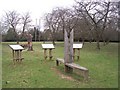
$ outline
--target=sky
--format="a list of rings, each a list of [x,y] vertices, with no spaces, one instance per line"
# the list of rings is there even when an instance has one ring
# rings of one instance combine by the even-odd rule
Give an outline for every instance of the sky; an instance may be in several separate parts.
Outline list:
[[[28,12],[29,11],[31,15],[31,16],[33,19],[42,17],[44,14],[45,13],[49,12],[53,9],[51,8],[58,7],[69,7],[73,5],[74,4],[74,0],[0,0],[0,19],[4,13],[5,15],[5,11],[10,11],[15,10],[19,12],[20,13]],[[117,0],[107,0],[108,1],[119,1]],[[98,0],[90,0],[91,1],[100,1]],[[86,1],[90,1],[88,0],[86,0]],[[107,1],[105,0],[103,0],[103,1]]]
[[[30,12],[30,13],[32,20],[32,24],[35,25],[36,25],[36,18],[37,20],[37,24],[39,24],[39,19],[41,20],[41,24],[40,28],[41,26],[43,30],[43,22],[42,20],[45,13],[47,13],[51,12],[53,8],[58,7],[67,7],[65,8],[69,7],[68,8],[72,6],[73,4],[74,6],[75,1],[73,0],[0,0],[0,20],[2,17],[5,13],[5,12],[9,11],[13,11],[14,10],[21,14],[25,13],[26,12]],[[90,0],[91,1],[100,1],[98,0]],[[114,1],[114,0],[110,0],[110,1]],[[119,1],[117,0],[115,0],[115,1]],[[85,0],[87,1],[89,1],[87,0]],[[106,0],[102,0],[104,1]]]
[[[36,24],[36,19],[38,20],[37,23],[38,23],[40,18],[41,20],[43,16],[46,12],[47,13],[51,12],[53,8],[58,7],[70,7],[74,4],[74,0],[0,0],[0,19],[5,13],[5,12],[14,10],[21,14],[26,12],[30,12],[30,14],[34,24]]]

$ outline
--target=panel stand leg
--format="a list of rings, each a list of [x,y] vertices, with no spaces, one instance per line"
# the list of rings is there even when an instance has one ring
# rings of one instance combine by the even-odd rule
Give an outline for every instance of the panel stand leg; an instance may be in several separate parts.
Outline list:
[[[47,55],[46,54],[47,49],[44,49],[44,55],[45,61],[47,59]]]
[[[16,51],[12,50],[13,56],[13,63],[15,66],[15,52]]]
[[[21,51],[22,53],[21,49],[19,52],[19,56],[20,64],[22,62]]]
[[[50,60],[51,60],[53,56],[52,55],[52,49],[49,49],[49,56]]]
[[[80,49],[78,49],[78,53],[77,60],[81,59],[80,58]]]
[[[20,58],[19,57],[19,51],[20,50],[16,51],[17,56],[16,59],[19,63]]]
[[[15,51],[15,60],[17,63],[17,51]]]
[[[84,80],[87,81],[88,81],[88,72],[90,71],[85,71],[84,74]]]

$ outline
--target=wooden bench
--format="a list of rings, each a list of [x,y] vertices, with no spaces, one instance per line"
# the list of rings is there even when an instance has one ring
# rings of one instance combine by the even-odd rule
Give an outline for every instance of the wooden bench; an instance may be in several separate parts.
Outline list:
[[[56,60],[56,64],[58,67],[60,63],[64,63],[64,59],[57,58]]]
[[[88,80],[88,76],[89,70],[86,68],[74,63],[64,63],[64,59],[57,58],[56,61],[56,65],[59,66],[59,63],[62,63],[69,67],[70,67],[74,69],[78,69],[80,71],[80,75],[84,77],[84,80]]]

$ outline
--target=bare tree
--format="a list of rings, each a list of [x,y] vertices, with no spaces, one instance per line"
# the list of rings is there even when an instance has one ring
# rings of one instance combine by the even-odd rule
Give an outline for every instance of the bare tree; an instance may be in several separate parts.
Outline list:
[[[20,35],[24,35],[24,32],[25,30],[29,25],[32,20],[31,19],[29,11],[28,13],[27,11],[24,15],[23,14],[21,20],[23,21],[21,22],[23,25],[22,30],[22,34]]]
[[[0,22],[0,33],[1,35],[5,32],[5,28],[2,22]]]
[[[15,11],[9,11],[7,12],[6,13],[6,14],[4,18],[5,21],[4,22],[5,25],[11,28],[13,28],[14,32],[16,33],[16,37],[14,38],[17,38],[17,43],[19,43],[18,40],[18,36],[17,29],[16,28],[19,23],[19,22],[21,18],[19,17],[19,13],[18,13]]]
[[[51,35],[54,46],[55,44],[55,34],[57,30],[58,32],[60,22],[60,18],[59,18],[57,10],[53,9],[52,13],[48,13],[45,18],[46,23],[45,21],[45,27],[46,27],[50,28],[48,29],[51,30]]]
[[[78,18],[76,16],[73,10],[66,8],[58,8],[58,12],[60,19],[60,27],[63,31],[63,33],[65,29],[66,30],[68,34],[68,38],[70,35],[70,31],[71,33],[72,29],[74,29],[77,23]]]
[[[106,30],[106,25],[108,21],[108,17],[110,14],[110,13],[112,10],[111,2],[84,2],[76,1],[75,11],[76,10],[78,14],[79,15],[77,16],[82,15],[84,19],[92,25],[92,28],[88,28],[92,31],[94,30],[94,34],[97,44],[97,49],[100,49],[100,40],[102,36],[102,33],[103,35],[105,28]],[[86,25],[89,25],[87,22]]]

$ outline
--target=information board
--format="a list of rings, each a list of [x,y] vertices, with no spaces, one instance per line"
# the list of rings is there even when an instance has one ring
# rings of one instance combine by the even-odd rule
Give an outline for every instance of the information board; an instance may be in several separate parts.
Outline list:
[[[18,45],[9,45],[11,49],[16,50],[23,50],[24,48],[22,46]]]
[[[42,48],[45,49],[54,49],[55,48],[53,44],[42,44]]]
[[[83,44],[81,43],[79,44],[73,44],[73,48],[82,48]]]

